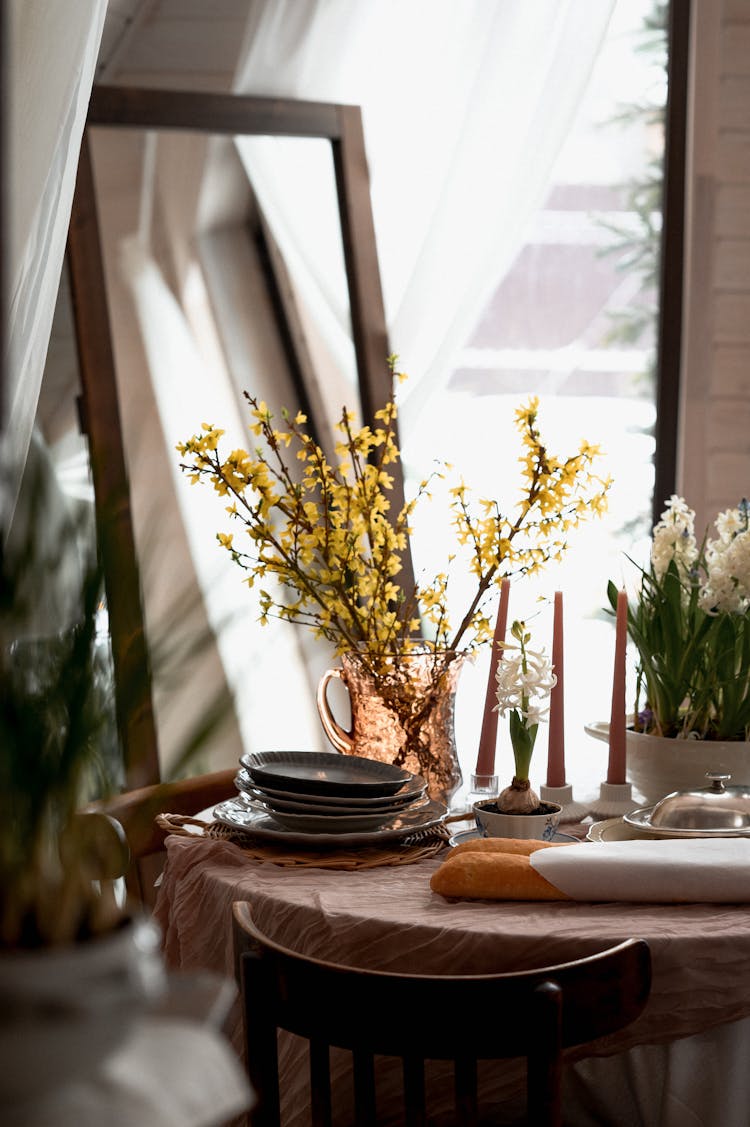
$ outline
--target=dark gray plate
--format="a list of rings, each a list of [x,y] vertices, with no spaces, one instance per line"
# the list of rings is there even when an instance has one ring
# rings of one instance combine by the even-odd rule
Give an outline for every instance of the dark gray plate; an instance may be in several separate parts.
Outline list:
[[[413,774],[405,769],[366,758],[341,754],[306,751],[268,751],[244,754],[240,760],[256,786],[263,788],[271,787],[279,791],[324,795],[353,796],[385,796],[395,794],[402,786],[413,778]]]
[[[247,769],[241,766],[235,779],[235,784],[239,791],[244,791],[272,806],[293,802],[296,808],[307,806],[318,806],[324,803],[333,813],[333,808],[340,807],[350,812],[370,813],[383,808],[395,809],[413,802],[424,794],[427,786],[426,781],[420,776],[414,775],[394,795],[382,795],[348,796],[321,794],[309,794],[295,791],[281,790],[256,784]]]
[[[305,802],[294,801],[298,796],[294,794],[286,794],[282,797],[271,796],[268,792],[246,785],[238,775],[235,780],[239,795],[244,800],[262,804],[271,812],[277,811],[294,815],[323,816],[334,818],[370,817],[379,818],[381,823],[395,816],[402,811],[424,806],[428,801],[427,796],[420,795],[408,802],[384,802],[373,807],[349,804],[349,799],[337,804],[330,804],[325,796],[305,796]]]
[[[394,811],[377,811],[370,814],[337,812],[333,815],[326,813],[315,812],[315,808],[311,807],[303,813],[292,812],[272,807],[243,795],[242,798],[250,810],[268,815],[286,829],[307,834],[346,834],[366,832],[378,829],[386,823],[393,821]]]

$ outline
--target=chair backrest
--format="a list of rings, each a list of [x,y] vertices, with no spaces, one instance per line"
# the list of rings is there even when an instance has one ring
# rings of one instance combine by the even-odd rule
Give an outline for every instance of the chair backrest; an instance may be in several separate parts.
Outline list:
[[[129,894],[147,906],[152,908],[155,898],[154,883],[163,865],[165,832],[156,825],[155,818],[158,813],[193,815],[237,794],[234,783],[236,768],[224,770],[171,782],[157,783],[90,804],[86,809],[107,814],[122,825],[131,858],[125,878]]]
[[[253,1127],[268,1127],[279,1123],[278,1029],[296,1034],[310,1041],[310,1084],[313,1125],[330,1123],[329,1045],[351,1050],[357,1124],[377,1124],[373,1057],[377,1055],[403,1059],[404,1124],[425,1123],[424,1061],[449,1059],[455,1063],[456,1122],[465,1127],[477,1122],[477,1061],[525,1057],[528,1064],[527,1083],[528,1121],[536,1127],[561,1124],[561,1050],[610,1034],[631,1023],[644,1009],[650,989],[651,961],[647,943],[633,938],[604,951],[569,963],[514,973],[471,975],[416,975],[362,969],[317,960],[284,948],[260,932],[245,901],[233,904],[235,952],[242,997],[248,1071],[259,1100],[250,1119]],[[468,1015],[468,1020],[452,1022],[444,1019],[454,1014]]]

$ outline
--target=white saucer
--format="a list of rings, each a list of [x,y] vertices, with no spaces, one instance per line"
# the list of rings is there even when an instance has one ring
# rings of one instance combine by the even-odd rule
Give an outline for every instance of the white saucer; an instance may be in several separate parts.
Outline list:
[[[484,836],[476,829],[461,831],[452,836],[449,840],[448,844],[452,847],[467,841],[476,840],[481,840]],[[551,839],[551,843],[577,842],[579,839],[569,835],[556,831]]]
[[[602,842],[623,841],[643,839],[648,836],[634,827],[627,824],[621,816],[598,821],[591,825],[586,836],[586,840],[594,842]]]

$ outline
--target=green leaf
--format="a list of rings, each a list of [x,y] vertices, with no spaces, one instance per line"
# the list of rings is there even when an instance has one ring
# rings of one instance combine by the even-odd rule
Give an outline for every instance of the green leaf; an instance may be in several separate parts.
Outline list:
[[[515,709],[509,713],[509,727],[514,756],[515,768],[515,774],[518,779],[528,779],[531,759],[538,729],[538,725],[526,726],[520,713]]]

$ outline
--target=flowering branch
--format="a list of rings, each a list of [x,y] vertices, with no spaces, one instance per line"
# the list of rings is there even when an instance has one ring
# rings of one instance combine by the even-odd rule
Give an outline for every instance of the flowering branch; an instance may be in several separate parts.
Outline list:
[[[352,415],[344,408],[337,426],[336,463],[331,465],[304,429],[305,415],[283,413],[284,426],[278,429],[266,404],[247,394],[257,446],[253,455],[240,448],[223,457],[218,450],[223,431],[210,424],[176,448],[185,459],[181,467],[193,482],[206,481],[231,502],[226,510],[231,520],[240,521],[249,542],[239,548],[232,533],[217,533],[218,541],[247,573],[247,585],[274,575],[287,593],[279,597],[261,587],[261,623],[273,616],[306,625],[335,645],[338,653],[357,648],[375,671],[395,655],[421,647],[450,652],[474,648],[492,637],[492,626],[482,606],[491,589],[511,574],[531,574],[565,550],[567,532],[587,516],[604,512],[610,482],[591,472],[598,448],[582,442],[578,453],[564,460],[551,456],[543,444],[536,425],[538,401],[533,398],[515,414],[524,447],[521,494],[514,517],[504,514],[496,500],[479,500],[480,514],[474,512],[464,483],[452,489],[452,521],[459,545],[470,548],[469,565],[477,580],[476,591],[457,629],[453,632],[447,611],[448,570],[406,592],[399,583],[415,505],[424,497],[430,481],[422,482],[416,497],[394,512],[392,466],[401,456],[395,442],[396,405],[392,400],[376,413],[377,427],[354,428]],[[431,641],[419,641],[423,623],[433,628]]]

